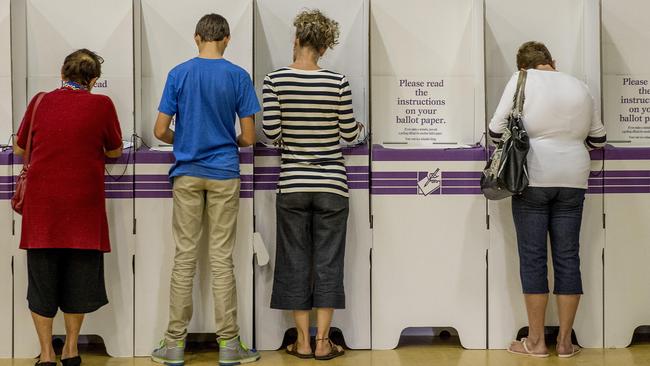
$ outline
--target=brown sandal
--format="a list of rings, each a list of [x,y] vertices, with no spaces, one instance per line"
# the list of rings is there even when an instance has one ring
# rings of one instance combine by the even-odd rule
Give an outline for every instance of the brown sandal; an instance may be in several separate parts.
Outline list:
[[[286,349],[286,353],[292,356],[294,356],[301,359],[309,359],[314,358],[314,354],[313,353],[305,354],[298,352],[298,343],[297,341],[289,347],[291,347],[291,351],[288,346]]]
[[[317,343],[319,341],[326,341],[329,343],[330,347],[331,348],[329,353],[325,355],[321,356],[318,356],[314,355],[315,360],[330,360],[341,356],[344,355],[345,351],[341,348],[340,352],[339,349],[337,345],[332,342],[329,338],[324,338],[322,339],[316,339]]]

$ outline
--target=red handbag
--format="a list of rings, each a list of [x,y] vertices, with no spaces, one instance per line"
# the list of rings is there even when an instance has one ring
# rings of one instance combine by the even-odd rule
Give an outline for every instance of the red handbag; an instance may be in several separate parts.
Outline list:
[[[32,135],[32,131],[35,119],[36,111],[43,97],[46,93],[43,92],[38,94],[37,98],[33,107],[30,122],[26,149],[23,158],[23,167],[17,179],[14,194],[11,200],[12,207],[15,212],[22,215],[24,201],[24,197],[27,183],[27,175],[30,163]]]

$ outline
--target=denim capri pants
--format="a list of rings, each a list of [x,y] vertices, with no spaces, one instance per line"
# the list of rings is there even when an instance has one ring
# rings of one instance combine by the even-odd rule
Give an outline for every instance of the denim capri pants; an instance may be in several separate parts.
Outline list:
[[[541,187],[528,187],[521,195],[512,197],[512,211],[516,230],[520,263],[520,276],[524,294],[545,294],[549,292],[547,262],[547,237],[550,236],[550,240],[555,281],[554,288],[554,294],[563,295],[575,295],[583,293],[580,267],[579,244],[583,207],[586,190],[575,188]]]
[[[297,192],[295,193],[279,193],[276,200],[277,226],[276,254],[273,289],[271,301],[271,308],[283,310],[310,310],[314,308],[328,308],[341,309],[345,308],[344,278],[344,261],[347,223],[349,208],[348,198],[338,194],[321,192]]]

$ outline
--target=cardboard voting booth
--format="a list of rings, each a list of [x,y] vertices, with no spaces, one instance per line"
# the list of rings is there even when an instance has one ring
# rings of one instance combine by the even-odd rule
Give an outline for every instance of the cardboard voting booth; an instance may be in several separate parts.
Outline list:
[[[61,86],[61,67],[66,56],[77,49],[86,48],[97,53],[104,59],[101,76],[95,85],[93,92],[108,95],[115,104],[123,135],[129,137],[133,132],[134,95],[133,6],[132,0],[115,0],[111,1],[93,0],[63,0],[59,1],[39,0],[26,0],[27,84],[27,93],[30,97],[41,91],[50,91]]]
[[[172,213],[173,209],[172,188],[168,178],[168,171],[174,160],[172,153],[142,149],[136,153],[135,202],[137,225],[135,266],[136,270],[135,321],[135,356],[147,356],[162,337],[168,326],[169,303],[169,284],[175,250],[175,243],[172,233]],[[237,319],[240,327],[240,336],[245,343],[252,344],[253,314],[253,162],[252,149],[242,149],[240,156],[241,181],[239,211],[234,256],[238,309]],[[207,239],[207,233],[204,232],[200,243],[197,273],[194,279],[193,308],[193,317],[188,329],[189,333],[215,333],[216,330]]]
[[[485,348],[486,320],[486,265],[487,235],[485,201],[477,184],[486,158],[485,150],[475,145],[484,134],[483,2],[470,0],[456,1],[421,1],[401,2],[374,0],[371,9],[371,55],[373,115],[372,202],[373,231],[372,282],[373,349],[387,349],[396,347],[403,329],[410,327],[453,327],[458,331],[462,345],[467,348]],[[464,230],[447,230],[460,224]]]
[[[257,0],[255,18],[255,78],[257,89],[261,90],[263,79],[267,73],[291,64],[294,35],[293,19],[302,9],[318,9],[339,23],[341,33],[339,43],[334,50],[328,50],[320,63],[321,67],[345,74],[352,89],[354,114],[357,120],[368,126],[368,17],[369,5],[367,0],[310,0],[298,2],[291,0]],[[369,219],[368,162],[368,150],[367,145],[344,150],[350,189],[350,208],[346,249],[345,272],[346,309],[335,312],[332,327],[341,329],[347,346],[357,349],[370,349],[370,252],[372,241]],[[270,264],[256,267],[255,280],[255,302],[256,346],[264,350],[280,348],[286,330],[294,327],[291,313],[270,309],[275,255],[276,226],[275,213],[275,193],[280,169],[279,151],[273,148],[257,147],[255,151],[255,206],[256,228],[270,257]],[[261,117],[258,121],[258,138],[263,141],[261,129]]]
[[[647,310],[650,303],[650,282],[646,263],[649,258],[649,232],[645,223],[648,217],[647,208],[650,189],[648,166],[650,138],[649,120],[650,112],[650,67],[647,62],[647,45],[650,38],[650,27],[644,16],[650,9],[650,4],[644,1],[634,0],[615,1],[603,0],[602,6],[603,98],[603,117],[611,146],[606,149],[607,166],[605,185],[606,242],[604,256],[605,269],[604,280],[605,335],[604,347],[628,347],[636,327],[650,324],[650,315]]]
[[[587,84],[597,104],[600,105],[600,13],[599,2],[594,0],[566,1],[556,0],[542,4],[538,3],[503,0],[486,0],[486,66],[487,116],[489,121],[501,97],[505,85],[516,70],[516,54],[520,45],[527,41],[534,40],[545,43],[556,61],[558,70],[573,75]],[[511,210],[511,200],[489,201],[490,232],[490,247],[488,257],[488,269],[489,348],[506,348],[515,337],[520,329],[527,325],[527,320],[519,276],[519,264],[515,233]],[[602,256],[605,240],[605,235],[602,223],[602,183],[604,162],[601,152],[592,154],[592,172],[589,191],[585,202],[581,235],[581,264],[584,292],[574,327],[580,345],[584,347],[601,347],[603,338],[602,276],[603,272]],[[557,325],[556,304],[552,296],[548,307],[546,325]],[[552,265],[549,259],[549,273],[552,274]],[[549,285],[552,290],[552,278]]]
[[[12,122],[13,112],[12,97],[11,54],[11,29],[10,0],[2,0],[0,3],[0,146],[10,143],[10,139],[12,132]]]
[[[135,355],[146,356],[163,336],[168,323],[169,284],[176,244],[172,236],[171,223],[173,202],[168,173],[174,158],[171,152],[156,151],[160,142],[152,136],[157,110],[168,73],[173,67],[198,55],[194,37],[195,25],[204,14],[219,13],[229,21],[231,40],[224,57],[251,73],[253,64],[253,1],[193,1],[192,6],[178,1],[143,0],[141,6],[141,28],[142,118],[136,128],[145,145],[152,146],[155,150],[143,149],[137,152],[136,181],[136,217],[139,225],[136,240],[136,300],[135,316],[136,326]],[[253,221],[252,182],[252,149],[241,149],[241,161],[242,187],[238,220],[237,242],[235,250],[235,269],[238,297],[238,321],[242,338],[247,344],[252,344],[253,320],[253,256],[252,243]],[[202,243],[200,260],[194,283],[194,312],[188,331],[192,333],[215,333],[215,326],[207,243]]]
[[[4,150],[0,149],[0,243],[2,243],[0,250],[0,273],[5,279],[0,285],[0,292],[6,295],[0,297],[0,358],[10,358],[12,355],[12,344],[13,340],[12,327],[12,322],[13,318],[11,293],[13,284],[12,257],[14,250],[12,247],[13,243],[12,233],[13,223],[13,213],[10,202],[13,192],[13,182],[11,160],[13,159],[11,150]]]
[[[133,153],[127,150],[121,158],[107,160],[107,173],[105,179],[106,207],[111,245],[111,252],[104,255],[106,287],[109,303],[85,319],[81,334],[99,336],[103,339],[108,355],[115,357],[133,357],[133,262],[134,248],[133,225]],[[40,350],[26,298],[28,285],[27,260],[25,252],[17,249],[20,241],[20,216],[16,215],[16,226],[13,246],[14,250],[14,339],[20,339],[14,346],[14,358],[28,358],[37,356]],[[64,335],[65,331],[62,314],[60,310],[55,319],[53,334]],[[14,173],[20,172],[22,161],[19,159],[14,159]],[[59,184],[67,184],[64,180]]]

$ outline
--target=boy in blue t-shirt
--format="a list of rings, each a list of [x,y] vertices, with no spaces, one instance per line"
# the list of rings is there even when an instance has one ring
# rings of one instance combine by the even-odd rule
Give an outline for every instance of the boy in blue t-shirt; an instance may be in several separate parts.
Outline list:
[[[208,14],[201,18],[196,27],[194,36],[200,55],[177,66],[169,72],[159,107],[154,133],[157,139],[174,146],[175,163],[169,172],[173,183],[173,233],[176,244],[176,251],[171,279],[169,321],[165,338],[152,354],[153,361],[173,365],[183,364],[185,339],[192,314],[192,288],[197,260],[199,240],[203,229],[209,232],[209,251],[217,333],[219,344],[219,363],[223,365],[253,362],[261,358],[257,351],[248,348],[240,341],[237,320],[237,299],[232,257],[235,240],[239,202],[240,180],[238,147],[251,146],[255,141],[254,115],[260,108],[250,76],[246,71],[222,57],[230,39],[229,25],[225,18],[216,14]],[[238,115],[242,133],[237,137],[235,123]],[[210,224],[203,227],[203,211],[207,211]],[[169,128],[175,115],[175,132]]]

